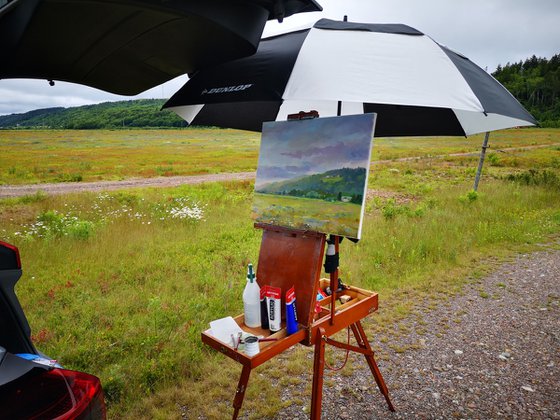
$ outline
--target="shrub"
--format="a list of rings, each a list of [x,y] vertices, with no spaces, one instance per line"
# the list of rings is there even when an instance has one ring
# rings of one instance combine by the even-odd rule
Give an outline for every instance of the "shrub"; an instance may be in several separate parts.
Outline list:
[[[511,174],[506,177],[507,180],[518,183],[531,186],[542,186],[552,188],[560,188],[560,177],[554,172],[549,170],[545,170],[541,171],[534,169],[530,169],[527,171],[515,174]]]
[[[67,231],[68,235],[74,238],[83,240],[87,239],[92,236],[94,229],[94,223],[90,221],[79,220],[74,223],[68,226]]]
[[[48,197],[45,193],[41,191],[37,191],[35,194],[25,195],[17,199],[17,202],[23,204],[29,204],[43,201]]]
[[[462,202],[466,202],[470,203],[475,201],[477,200],[479,195],[477,191],[471,190],[464,195],[459,197],[459,200]]]
[[[80,182],[83,180],[83,176],[80,174],[70,174],[64,173],[58,175],[55,180],[58,182]]]
[[[498,166],[500,160],[499,156],[495,153],[489,153],[487,156],[487,158],[491,166]]]
[[[87,239],[92,236],[95,226],[93,222],[89,221],[80,220],[75,216],[66,215],[52,210],[48,210],[38,215],[34,223],[23,229],[23,233],[15,233],[30,238],[40,238],[49,239],[67,236],[78,239]]]

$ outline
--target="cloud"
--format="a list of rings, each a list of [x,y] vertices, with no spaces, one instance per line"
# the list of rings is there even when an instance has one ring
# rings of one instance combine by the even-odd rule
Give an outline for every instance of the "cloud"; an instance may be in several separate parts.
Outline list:
[[[353,162],[363,162],[364,156],[369,150],[369,146],[362,141],[356,142],[343,142],[339,141],[334,144],[328,144],[324,146],[321,146],[317,143],[313,143],[308,147],[297,150],[280,153],[284,156],[299,159],[305,157],[313,162],[334,162],[347,161],[349,166]]]

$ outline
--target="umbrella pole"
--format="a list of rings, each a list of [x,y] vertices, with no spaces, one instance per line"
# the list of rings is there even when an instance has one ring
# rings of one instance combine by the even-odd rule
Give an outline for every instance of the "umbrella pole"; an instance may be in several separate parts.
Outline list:
[[[337,116],[341,116],[342,106],[342,101],[338,101],[337,106]],[[343,20],[345,22],[349,21],[348,20],[348,16],[346,15],[344,15]]]
[[[477,191],[478,186],[482,171],[483,165],[485,158],[486,150],[489,146],[488,147],[488,143],[490,132],[486,132],[481,151],[479,163],[475,179],[473,190]]]

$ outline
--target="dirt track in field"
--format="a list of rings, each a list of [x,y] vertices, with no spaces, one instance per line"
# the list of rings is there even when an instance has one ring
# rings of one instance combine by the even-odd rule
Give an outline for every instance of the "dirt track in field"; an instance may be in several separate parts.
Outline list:
[[[80,182],[53,183],[15,185],[8,185],[0,186],[0,199],[30,195],[40,192],[50,195],[87,191],[97,192],[133,188],[158,187],[171,187],[186,184],[197,184],[209,182],[217,182],[247,180],[255,179],[256,172],[239,172],[237,173],[226,173],[198,175],[148,178],[133,178],[125,180],[115,181]],[[372,164],[387,164],[395,162],[401,162],[450,157],[467,156],[476,156],[480,152],[465,152],[423,157],[407,157],[389,160],[380,160],[372,162]],[[520,151],[556,146],[560,145],[559,143],[552,144],[529,146],[512,148],[496,149],[497,152]]]

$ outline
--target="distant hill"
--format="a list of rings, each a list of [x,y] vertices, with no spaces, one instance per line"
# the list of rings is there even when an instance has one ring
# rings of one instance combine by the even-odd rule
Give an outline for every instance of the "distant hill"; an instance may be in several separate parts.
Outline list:
[[[34,110],[26,113],[0,116],[0,128],[32,128],[97,129],[165,127],[185,127],[187,123],[170,110],[160,110],[165,99],[143,99],[126,101],[108,102],[99,104],[68,108],[59,107]],[[549,59],[533,56],[517,63],[508,63],[503,66],[499,65],[492,75],[509,90],[544,127],[560,127],[560,54],[556,54]]]
[[[366,174],[366,168],[343,168],[297,178],[285,181],[269,183],[259,187],[256,191],[263,194],[287,195],[291,196],[321,199],[331,201],[349,201],[361,204],[363,196]]]
[[[112,102],[68,108],[59,107],[34,110],[25,113],[0,116],[0,128],[42,128],[65,129],[106,129],[140,127],[144,128],[151,127],[185,127],[187,123],[170,110],[160,110],[165,100],[161,99],[141,99],[136,100]]]
[[[533,56],[517,63],[508,63],[502,67],[498,65],[497,70],[491,74],[506,87],[539,122],[542,127],[560,127],[560,54],[556,54],[549,59]]]

